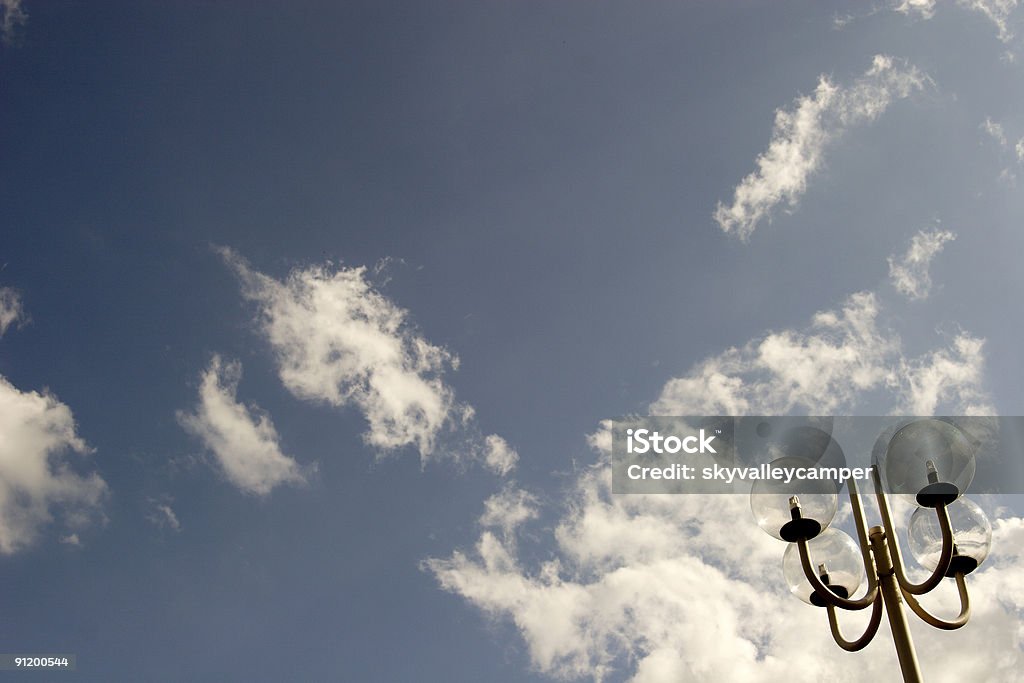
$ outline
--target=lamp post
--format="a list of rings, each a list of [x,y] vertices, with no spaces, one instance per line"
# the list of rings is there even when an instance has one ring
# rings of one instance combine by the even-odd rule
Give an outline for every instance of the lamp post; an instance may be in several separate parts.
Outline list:
[[[854,479],[847,480],[857,539],[829,526],[838,505],[838,494],[832,484],[809,489],[806,483],[757,482],[751,492],[751,508],[760,526],[771,535],[789,543],[783,558],[783,572],[792,592],[806,602],[826,609],[832,637],[842,649],[853,652],[864,648],[876,634],[884,611],[888,618],[904,681],[916,683],[922,679],[903,604],[930,626],[950,630],[962,627],[969,620],[970,608],[965,576],[978,567],[988,554],[991,542],[991,526],[981,509],[961,495],[974,476],[974,446],[956,426],[938,419],[916,420],[896,431],[870,470],[882,524],[868,528]],[[910,549],[916,560],[932,573],[921,583],[912,583],[907,577],[881,476],[884,472],[890,493],[910,494],[917,507],[908,526]],[[933,590],[947,577],[955,580],[960,598],[960,614],[949,621],[932,615],[921,604],[917,597]],[[872,608],[867,627],[860,637],[849,641],[840,631],[836,609],[861,610]],[[867,578],[867,590],[862,597],[852,598],[863,577]]]

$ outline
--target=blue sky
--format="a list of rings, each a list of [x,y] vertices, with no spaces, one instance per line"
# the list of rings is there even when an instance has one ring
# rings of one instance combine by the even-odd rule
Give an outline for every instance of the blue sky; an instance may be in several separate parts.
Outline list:
[[[1022,412],[1019,349],[1024,162],[1023,13],[1017,2],[791,3],[376,3],[202,4],[4,1],[0,75],[0,370],[5,417],[0,418],[0,652],[75,652],[80,680],[619,681],[776,680],[786,665],[808,679],[873,680],[896,666],[887,642],[858,657],[831,646],[822,615],[784,594],[780,549],[756,529],[742,501],[612,496],[607,489],[602,419],[624,414]],[[1020,596],[996,598],[1024,544],[1018,501],[986,502],[998,526],[992,569],[977,574],[976,620],[960,635],[916,632],[926,671],[1009,681],[1021,662]],[[708,634],[694,626],[712,614],[718,627]]]

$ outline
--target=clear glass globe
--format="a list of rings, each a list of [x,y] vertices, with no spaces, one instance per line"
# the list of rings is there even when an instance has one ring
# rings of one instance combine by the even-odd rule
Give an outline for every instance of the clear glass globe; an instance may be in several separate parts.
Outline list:
[[[839,444],[831,437],[830,433],[816,427],[802,425],[788,429],[779,439],[779,450],[787,456],[802,458],[813,462],[823,467],[832,467],[841,468],[847,465],[845,456]]]
[[[757,524],[765,531],[777,539],[789,541],[783,534],[783,528],[794,519],[794,503],[799,506],[799,518],[806,520],[812,520],[821,526],[818,531],[825,529],[832,522],[838,506],[838,496],[835,482],[827,479],[811,480],[793,478],[788,484],[784,479],[760,479],[753,484],[750,499],[752,513]],[[769,463],[769,468],[815,468],[815,463],[801,458],[783,457]],[[807,535],[812,538],[817,532]]]
[[[961,497],[947,507],[954,536],[955,552],[947,575],[952,577],[957,571],[966,574],[971,572],[986,559],[991,547],[992,530],[990,522],[984,512],[971,500]],[[928,570],[935,570],[941,554],[942,538],[936,511],[926,508],[918,508],[911,517],[908,533],[910,550],[916,561]]]
[[[808,551],[812,566],[824,583],[830,586],[837,595],[848,598],[859,588],[863,575],[863,563],[862,556],[855,541],[845,532],[831,528],[825,530],[817,537],[807,542]],[[788,546],[783,558],[783,574],[792,593],[806,603],[818,606],[824,606],[824,602],[817,598],[802,568],[798,545],[793,543]]]
[[[895,431],[884,449],[876,447],[873,457],[884,479],[886,490],[896,494],[909,494],[908,498],[917,505],[933,507],[940,502],[949,504],[967,489],[975,475],[975,445],[955,424],[937,419],[929,418],[914,421]]]
[[[819,461],[821,453],[794,451],[786,447],[793,438],[793,431],[811,427],[827,435],[832,435],[833,417],[792,416],[748,417],[736,418],[735,427],[735,436],[736,450],[739,461],[746,466],[757,466],[784,456],[803,457],[813,461]]]

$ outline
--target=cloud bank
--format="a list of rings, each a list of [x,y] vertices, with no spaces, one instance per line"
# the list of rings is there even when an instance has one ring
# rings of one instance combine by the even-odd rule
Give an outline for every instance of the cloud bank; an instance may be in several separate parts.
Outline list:
[[[281,451],[278,434],[268,414],[256,406],[247,406],[236,400],[237,389],[241,374],[241,364],[237,362],[224,363],[219,356],[214,356],[209,366],[202,376],[199,391],[199,401],[193,413],[178,412],[178,421],[186,431],[200,440],[213,455],[227,480],[246,493],[264,496],[280,484],[302,484],[306,482],[306,476],[296,461]],[[163,514],[164,521],[175,527],[177,521],[169,507]]]
[[[566,511],[555,527],[552,558],[535,564],[521,559],[519,531],[539,514],[535,502],[526,496],[525,508],[504,504],[516,491],[500,493],[501,502],[488,501],[475,549],[425,563],[444,589],[456,593],[493,619],[510,621],[521,635],[533,665],[544,674],[564,680],[624,680],[647,683],[742,681],[751,683],[890,680],[899,668],[884,624],[868,652],[850,655],[831,641],[824,612],[792,598],[781,575],[783,544],[767,536],[751,521],[747,500],[732,496],[611,495],[608,469],[598,466],[585,471],[570,492]],[[911,620],[924,674],[933,681],[987,680],[1018,681],[1024,638],[1019,627],[1024,593],[1011,587],[1024,585],[1019,551],[1024,543],[1024,520],[1015,517],[994,523],[993,552],[984,567],[969,578],[974,616],[951,648],[942,633]],[[954,592],[947,584],[926,600],[940,614],[956,613]],[[867,615],[841,616],[849,634],[862,627]]]
[[[599,459],[576,478],[555,521],[540,561],[525,561],[519,548],[526,528],[532,540],[546,532],[530,527],[541,514],[541,500],[524,490],[506,489],[485,502],[476,547],[423,563],[443,589],[459,595],[494,620],[510,622],[521,635],[532,665],[556,679],[627,680],[637,683],[739,680],[753,683],[887,680],[898,666],[884,625],[870,654],[850,655],[833,644],[823,612],[792,598],[780,573],[784,545],[763,533],[753,522],[746,497],[720,495],[612,495],[608,461],[612,438],[606,423],[588,438]],[[817,312],[805,328],[771,332],[695,364],[684,376],[669,380],[649,409],[651,415],[724,414],[853,413],[883,396],[894,413],[911,414],[992,412],[983,383],[983,341],[963,333],[946,346],[918,357],[906,358],[899,337],[879,323],[880,304],[874,293],[852,294],[839,309]],[[1015,681],[1024,662],[1024,633],[1019,628],[1024,592],[1005,590],[1024,581],[1019,555],[1024,539],[1024,519],[997,520],[993,554],[984,568],[970,577],[975,616],[952,649],[923,624],[913,624],[925,674],[932,680]],[[946,613],[955,612],[955,592],[946,587],[928,600]],[[865,616],[844,617],[843,624],[863,624]],[[980,655],[1000,651],[1000,658]]]
[[[756,159],[757,170],[745,177],[735,189],[732,203],[728,205],[719,202],[713,216],[723,231],[747,240],[762,220],[770,220],[773,211],[781,202],[793,209],[806,190],[809,178],[822,167],[826,148],[853,126],[874,121],[894,102],[924,88],[928,78],[914,67],[884,55],[876,55],[869,70],[850,85],[836,85],[827,75],[822,75],[813,95],[798,97],[790,109],[780,109],[776,113],[772,136],[767,150]]]

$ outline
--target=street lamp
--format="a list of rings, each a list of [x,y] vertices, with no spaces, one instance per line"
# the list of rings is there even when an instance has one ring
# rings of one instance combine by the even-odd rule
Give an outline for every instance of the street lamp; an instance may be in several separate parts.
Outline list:
[[[956,425],[935,418],[914,421],[897,430],[882,450],[877,449],[871,473],[882,524],[868,529],[854,478],[846,481],[859,542],[837,529],[828,528],[839,502],[835,483],[801,481],[759,480],[751,491],[751,507],[758,524],[769,534],[789,543],[783,559],[783,572],[791,591],[806,603],[826,608],[832,636],[841,649],[853,652],[864,648],[875,636],[884,611],[888,617],[904,681],[917,683],[922,679],[902,602],[932,627],[949,630],[960,628],[969,621],[970,609],[965,576],[978,567],[987,556],[991,543],[991,526],[981,509],[961,495],[974,477],[974,446]],[[899,545],[882,482],[883,473],[889,492],[907,496],[918,507],[909,524],[909,545],[914,558],[932,574],[921,583],[912,583],[905,575]],[[932,591],[946,577],[955,579],[961,604],[960,614],[950,621],[929,614],[916,597]],[[836,609],[861,610],[871,607],[871,615],[865,632],[855,640],[847,640],[839,628]],[[866,575],[867,589],[861,598],[852,597]],[[787,467],[801,458],[785,457]]]

